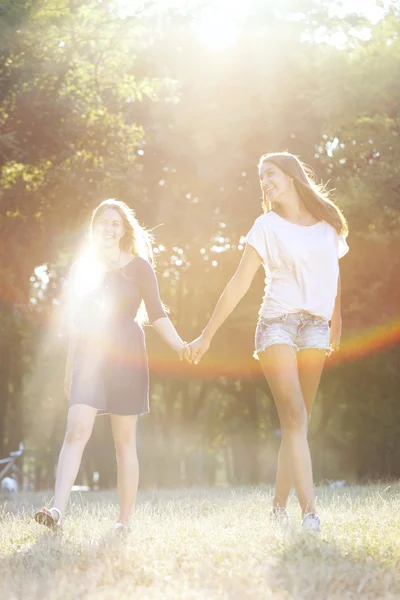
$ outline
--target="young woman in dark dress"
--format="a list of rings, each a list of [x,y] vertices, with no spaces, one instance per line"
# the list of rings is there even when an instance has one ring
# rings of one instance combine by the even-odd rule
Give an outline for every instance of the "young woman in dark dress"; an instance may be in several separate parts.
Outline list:
[[[144,300],[148,320],[170,347],[182,358],[187,348],[164,311],[159,295],[156,277],[152,267],[151,236],[137,221],[132,210],[123,202],[112,199],[101,203],[94,211],[91,224],[91,252],[72,266],[69,286],[72,318],[64,388],[70,403],[66,432],[58,463],[53,507],[40,510],[35,515],[35,521],[51,528],[61,525],[71,490],[79,469],[84,448],[91,435],[95,418],[99,410],[110,413],[118,468],[118,485],[120,511],[116,529],[126,526],[136,499],[139,472],[136,449],[136,424],[138,415],[149,412],[149,391],[148,368],[144,334],[140,323],[143,310],[139,307]]]

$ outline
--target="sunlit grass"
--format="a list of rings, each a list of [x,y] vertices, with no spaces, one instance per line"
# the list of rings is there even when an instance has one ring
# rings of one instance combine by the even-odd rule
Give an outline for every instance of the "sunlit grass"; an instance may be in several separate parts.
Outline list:
[[[286,532],[278,529],[267,519],[272,490],[268,488],[221,490],[189,490],[141,492],[129,535],[124,539],[111,535],[113,521],[117,514],[115,492],[75,495],[62,535],[54,535],[40,528],[31,518],[33,507],[41,506],[46,498],[41,494],[22,495],[10,498],[0,513],[0,598],[61,598],[207,599],[276,598],[341,599],[354,598],[399,598],[398,568],[400,563],[400,485],[388,487],[382,486],[354,487],[335,490],[320,487],[318,495],[323,531],[319,538],[300,531],[300,515],[295,499],[290,502],[292,525]]]

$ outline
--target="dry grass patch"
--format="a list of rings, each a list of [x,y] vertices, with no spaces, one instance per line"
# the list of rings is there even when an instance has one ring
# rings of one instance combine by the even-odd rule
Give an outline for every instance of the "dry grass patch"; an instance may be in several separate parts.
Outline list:
[[[32,512],[46,500],[41,494],[24,494],[4,500],[0,516],[0,598],[16,600],[117,599],[235,599],[332,599],[343,600],[355,598],[393,600],[400,597],[398,571],[400,564],[400,485],[387,488],[383,486],[351,487],[335,491],[323,488],[317,490],[323,533],[318,537],[300,531],[300,514],[294,498],[289,505],[293,524],[287,531],[278,530],[267,518],[272,494],[270,488],[223,490],[182,490],[141,493],[129,534],[123,539],[112,534],[112,525],[117,513],[115,493],[75,495],[61,535],[51,533],[39,527],[32,519]]]

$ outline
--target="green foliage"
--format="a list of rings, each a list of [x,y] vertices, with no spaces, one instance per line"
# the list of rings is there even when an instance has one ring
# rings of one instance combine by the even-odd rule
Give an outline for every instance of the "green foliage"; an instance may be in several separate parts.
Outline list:
[[[78,246],[83,242],[91,210],[106,196],[119,197],[135,208],[140,220],[155,230],[157,266],[162,295],[181,334],[188,339],[199,334],[227,280],[234,274],[243,247],[242,239],[260,212],[260,193],[256,172],[258,157],[265,152],[286,149],[301,156],[331,188],[349,220],[351,253],[343,262],[344,363],[328,370],[322,383],[320,403],[312,429],[314,450],[326,459],[317,461],[316,478],[329,477],[348,467],[348,477],[399,476],[394,440],[398,418],[395,406],[398,373],[387,365],[396,360],[396,349],[366,343],[369,331],[381,325],[393,345],[398,314],[400,154],[399,99],[400,17],[395,1],[390,3],[385,16],[374,25],[359,13],[340,18],[328,0],[286,0],[278,5],[257,1],[240,23],[237,44],[220,53],[202,44],[194,33],[194,23],[210,3],[188,1],[185,10],[174,4],[132,2],[127,9],[114,2],[43,0],[39,2],[2,2],[0,41],[0,195],[2,319],[11,333],[1,341],[1,359],[5,365],[11,343],[15,357],[2,376],[2,389],[14,389],[13,405],[25,408],[12,413],[10,394],[4,394],[0,440],[26,435],[45,472],[51,472],[63,430],[51,426],[63,422],[66,408],[61,392],[64,345],[51,333],[65,276]],[[177,368],[163,343],[149,335],[153,388],[153,414],[143,424],[143,455],[164,461],[171,434],[177,439],[169,466],[164,464],[165,482],[189,481],[198,466],[207,482],[216,476],[215,461],[224,461],[229,480],[252,481],[273,477],[273,469],[260,460],[276,446],[277,417],[257,363],[251,358],[255,323],[264,280],[259,272],[252,289],[216,337],[210,352],[199,368]],[[48,283],[39,282],[33,269],[47,264]],[[48,427],[39,427],[35,409],[45,410]],[[91,457],[100,452],[103,430],[93,442]],[[372,452],[364,451],[373,435]],[[157,480],[157,468],[146,483]],[[383,389],[387,410],[381,411]],[[331,43],[340,33],[342,45]]]

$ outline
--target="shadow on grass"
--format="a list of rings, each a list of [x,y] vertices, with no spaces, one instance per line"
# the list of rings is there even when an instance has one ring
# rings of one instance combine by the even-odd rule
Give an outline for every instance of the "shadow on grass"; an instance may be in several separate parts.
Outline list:
[[[26,532],[16,532],[13,542],[16,549],[0,560],[0,598],[28,598],[43,599],[51,598],[84,597],[87,592],[93,593],[107,581],[114,579],[122,561],[124,568],[126,560],[124,554],[125,541],[122,535],[117,535],[111,530],[99,538],[93,539],[81,537],[77,540],[76,531],[59,531],[53,532],[36,524],[28,525]]]

